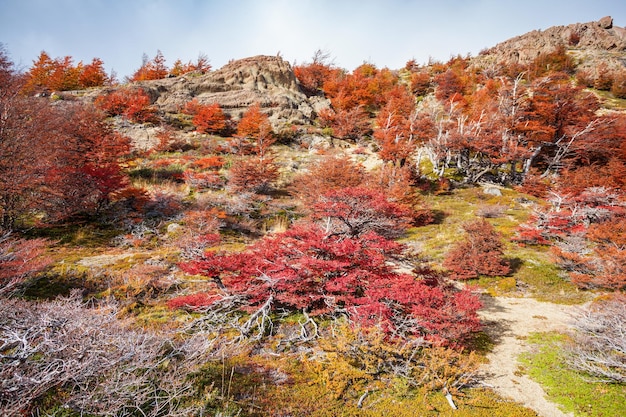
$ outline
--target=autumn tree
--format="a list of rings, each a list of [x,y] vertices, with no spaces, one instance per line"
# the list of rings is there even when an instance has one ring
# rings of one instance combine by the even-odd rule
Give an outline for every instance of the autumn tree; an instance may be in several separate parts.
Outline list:
[[[262,323],[267,323],[273,311],[303,311],[312,315],[325,315],[346,314],[357,324],[366,327],[379,326],[389,335],[400,337],[420,336],[446,343],[462,343],[478,328],[479,322],[475,312],[479,305],[477,298],[466,290],[459,291],[444,285],[430,285],[438,281],[396,272],[388,261],[402,253],[403,247],[370,231],[358,236],[327,235],[323,227],[312,224],[302,224],[282,233],[266,237],[241,253],[206,253],[203,258],[180,265],[187,273],[206,275],[216,283],[217,297],[209,300],[208,310],[221,299],[235,296],[243,298],[242,308],[250,313],[250,318],[240,330],[248,335]]]
[[[617,98],[626,99],[626,70],[622,70],[615,73],[611,89],[611,93]]]
[[[169,71],[169,75],[174,76],[178,76],[192,72],[196,72],[202,74],[210,71],[211,67],[207,55],[200,53],[196,61],[196,62],[189,61],[189,62],[185,64],[179,59],[176,60]]]
[[[81,62],[74,66],[72,57],[68,56],[61,58],[52,58],[43,50],[37,60],[33,62],[33,66],[26,72],[25,77],[26,81],[23,87],[23,92],[29,94],[35,94],[50,91],[62,91],[82,89],[92,87],[103,86],[111,81],[104,70],[103,61],[98,58],[94,58],[91,63],[86,65]]]
[[[227,127],[226,120],[226,116],[222,110],[220,105],[216,103],[205,105],[198,103],[197,99],[194,99],[186,104],[182,112],[193,116],[192,122],[196,128],[197,131],[201,133],[219,133],[224,131]]]
[[[367,175],[365,169],[362,165],[356,163],[347,156],[338,156],[333,155],[326,156],[317,161],[313,162],[306,170],[295,177],[290,187],[290,190],[294,196],[303,201],[306,207],[312,207],[317,201],[319,197],[330,191],[348,187],[356,187],[363,184]]]
[[[363,187],[349,187],[332,190],[321,195],[315,204],[313,210],[313,218],[319,220],[329,236],[344,236],[357,237],[367,232],[372,231],[386,238],[395,238],[401,235],[410,225],[411,213],[405,206],[389,201],[383,193]]]
[[[367,187],[380,192],[384,194],[389,201],[398,204],[406,209],[410,215],[412,224],[421,226],[433,222],[433,212],[424,201],[421,197],[418,186],[418,174],[413,167],[407,165],[400,167],[388,164],[384,164],[374,170],[369,172],[365,179],[365,183]]]
[[[273,183],[278,179],[279,175],[278,167],[275,163],[272,157],[251,156],[237,161],[233,164],[229,171],[228,178],[228,184],[235,190],[246,190],[258,193],[264,193],[270,190]]]
[[[154,57],[151,61],[146,54],[143,55],[142,60],[142,64],[139,69],[136,70],[130,78],[130,81],[139,81],[156,80],[165,78],[169,72],[165,62],[166,62],[165,58],[159,49]]]
[[[380,147],[379,154],[383,161],[390,161],[399,166],[403,166],[416,149],[417,145],[415,135],[417,115],[414,111],[414,101],[412,97],[403,86],[397,86],[387,94],[385,106],[380,111],[376,119],[376,127],[374,130],[374,137]]]
[[[372,131],[369,116],[362,107],[356,107],[351,109],[342,109],[336,111],[332,109],[323,109],[319,114],[319,122],[321,127],[332,129],[332,136],[343,139],[358,140]]]
[[[253,152],[261,157],[267,156],[270,147],[276,140],[274,135],[272,126],[266,113],[261,111],[261,107],[259,103],[255,103],[247,109],[238,122],[236,136],[252,146]]]
[[[332,75],[333,71],[332,63],[329,62],[330,54],[327,52],[320,50],[316,50],[312,58],[312,62],[294,66],[293,68],[294,74],[298,80],[302,91],[309,96],[317,95],[323,92],[324,83],[328,81]]]
[[[12,237],[10,232],[3,232],[0,235],[0,297],[9,295],[16,290],[29,278],[42,271],[51,263],[51,259],[44,255],[47,243],[44,239],[31,239],[29,240]]]
[[[99,96],[95,99],[94,104],[105,112],[110,116],[123,116],[133,121],[140,123],[153,121],[155,117],[155,110],[151,105],[150,98],[143,89],[139,88],[123,87]]]
[[[110,77],[106,73],[104,69],[104,64],[102,60],[98,58],[93,58],[91,63],[83,66],[81,73],[79,77],[79,81],[82,88],[97,87],[106,85],[110,81]]]
[[[20,219],[35,213],[48,220],[58,220],[82,211],[94,212],[106,205],[110,193],[126,183],[119,165],[119,158],[126,153],[129,147],[128,139],[118,135],[103,121],[104,115],[91,106],[77,102],[63,102],[53,106],[44,98],[27,97],[19,94],[22,79],[8,68],[1,80],[3,84],[0,89],[0,108],[4,117],[0,118],[0,228],[13,229]]]
[[[459,242],[453,246],[446,256],[444,262],[444,267],[451,271],[451,278],[462,280],[476,278],[481,275],[495,276],[502,275],[507,275],[510,271],[510,266],[503,256],[501,236],[496,232],[490,223],[483,219],[478,221],[467,223],[462,226],[465,232],[465,240]]]

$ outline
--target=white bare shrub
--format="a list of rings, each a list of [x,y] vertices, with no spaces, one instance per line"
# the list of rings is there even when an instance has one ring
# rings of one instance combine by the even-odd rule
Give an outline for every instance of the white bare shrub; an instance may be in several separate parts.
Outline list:
[[[575,332],[573,336],[574,341],[568,350],[568,363],[573,368],[591,375],[603,382],[626,384],[626,296],[616,296],[610,300],[597,303],[590,308],[583,311],[577,316],[574,325]]]
[[[78,413],[101,416],[186,416],[198,414],[202,403],[194,400],[194,388],[188,376],[203,364],[212,359],[210,347],[203,336],[189,337],[184,340],[132,328],[117,318],[115,305],[109,304],[88,307],[76,293],[68,298],[60,298],[54,301],[34,302],[5,298],[0,304],[0,415],[44,415],[46,410],[39,408],[43,399],[52,395],[62,408],[68,408]]]

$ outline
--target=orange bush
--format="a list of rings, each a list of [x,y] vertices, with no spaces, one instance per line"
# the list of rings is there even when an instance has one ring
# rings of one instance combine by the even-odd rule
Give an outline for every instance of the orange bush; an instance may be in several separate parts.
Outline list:
[[[120,115],[136,122],[148,122],[154,120],[156,113],[154,109],[150,106],[150,98],[143,89],[137,88],[122,88],[96,98],[95,104],[110,116],[115,116]]]

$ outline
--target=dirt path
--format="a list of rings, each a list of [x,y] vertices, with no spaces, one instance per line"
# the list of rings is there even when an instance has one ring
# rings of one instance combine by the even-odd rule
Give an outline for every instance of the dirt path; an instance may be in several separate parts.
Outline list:
[[[501,395],[523,404],[537,412],[540,417],[570,417],[574,415],[564,413],[554,404],[548,401],[541,386],[525,375],[519,375],[517,358],[521,353],[530,350],[524,338],[533,332],[562,331],[568,329],[574,307],[541,302],[528,298],[511,298],[499,297],[495,298],[486,296],[482,299],[484,304],[481,314],[487,332],[495,343],[495,348],[487,356],[490,362],[482,368],[487,375],[485,382]]]

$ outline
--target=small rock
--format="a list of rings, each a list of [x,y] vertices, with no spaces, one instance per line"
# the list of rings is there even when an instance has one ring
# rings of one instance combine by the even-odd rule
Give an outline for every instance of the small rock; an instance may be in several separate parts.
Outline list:
[[[176,223],[172,223],[167,226],[167,233],[170,234],[174,234],[178,232],[182,227],[180,224]]]
[[[501,190],[495,187],[487,187],[484,189],[484,193],[489,195],[496,196],[502,196]]]

